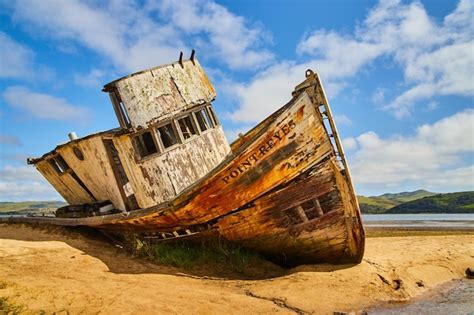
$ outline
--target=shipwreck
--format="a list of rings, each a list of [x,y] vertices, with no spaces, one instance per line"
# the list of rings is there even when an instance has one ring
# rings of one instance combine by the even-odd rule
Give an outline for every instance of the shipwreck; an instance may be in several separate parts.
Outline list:
[[[112,233],[131,233],[158,241],[166,241],[189,238],[220,237],[257,251],[277,261],[291,265],[322,262],[340,263],[361,262],[364,250],[364,233],[358,204],[345,157],[327,99],[318,75],[310,70],[306,71],[304,81],[295,87],[288,103],[229,145],[212,104],[217,94],[193,53],[191,58],[128,75],[105,85],[103,91],[108,93],[119,124],[118,128],[78,138],[70,133],[70,141],[37,158],[28,159],[70,205],[57,209],[55,217],[39,217],[8,218],[10,222],[43,223],[68,226],[88,226]]]

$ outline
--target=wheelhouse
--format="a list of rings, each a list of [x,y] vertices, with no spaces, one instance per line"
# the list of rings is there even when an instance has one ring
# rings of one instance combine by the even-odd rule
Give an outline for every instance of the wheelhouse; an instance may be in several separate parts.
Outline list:
[[[34,164],[39,171],[56,189],[69,204],[110,203],[117,209],[127,211],[149,207],[168,201],[211,171],[216,166],[230,153],[230,147],[212,106],[212,102],[216,96],[215,91],[197,59],[185,60],[135,73],[112,82],[104,86],[103,91],[108,93],[120,128],[85,136],[60,145],[40,158],[28,159],[28,164]]]

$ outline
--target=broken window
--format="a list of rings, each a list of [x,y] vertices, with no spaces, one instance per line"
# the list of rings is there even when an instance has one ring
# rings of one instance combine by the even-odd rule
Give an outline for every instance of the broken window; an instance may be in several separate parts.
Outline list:
[[[210,105],[209,107],[207,107],[208,110],[213,121],[215,127],[216,126],[219,124],[219,123],[217,119],[217,117],[214,112],[214,111]]]
[[[290,225],[294,225],[310,221],[319,217],[326,213],[322,208],[319,200],[315,198],[304,202],[293,208],[286,209],[282,211],[282,212],[287,219]]]
[[[197,132],[192,120],[190,116],[185,116],[185,117],[178,120],[179,126],[182,133],[184,139],[187,139],[193,136],[193,135],[197,135]]]
[[[288,220],[290,225],[296,225],[302,222],[303,222],[300,217],[296,209],[295,208],[291,208],[282,211],[285,216]]]
[[[197,120],[201,131],[204,131],[209,129],[213,127],[213,124],[208,112],[206,109],[207,108],[204,108],[200,110],[196,112],[195,111],[196,118]]]
[[[121,128],[127,128],[131,127],[131,122],[128,116],[125,106],[120,97],[119,93],[116,91],[111,91],[113,92],[109,92],[109,96],[112,102],[113,106],[115,112]]]
[[[150,131],[146,132],[144,132],[134,137],[133,138],[133,142],[136,149],[140,157],[142,158],[147,156],[158,152],[158,150],[152,135]]]
[[[69,168],[69,166],[68,165],[60,155],[58,155],[48,160],[51,165],[56,171],[59,174],[65,173]]]
[[[167,124],[157,128],[158,133],[165,149],[172,146],[178,143],[178,138],[174,128],[173,127],[172,123],[168,123],[170,124]]]
[[[316,199],[311,199],[301,204],[301,206],[308,220],[311,220],[320,216],[323,215],[323,212],[320,205],[319,201]]]

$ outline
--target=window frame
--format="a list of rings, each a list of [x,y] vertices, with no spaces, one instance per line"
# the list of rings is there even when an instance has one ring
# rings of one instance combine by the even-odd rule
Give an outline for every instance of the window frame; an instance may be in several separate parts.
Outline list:
[[[216,126],[213,121],[212,117],[207,109],[207,105],[203,105],[205,106],[201,106],[196,109],[193,110],[193,113],[195,117],[197,125],[201,134],[209,131],[215,128]],[[198,112],[202,112],[203,110],[207,115],[211,124],[212,125],[208,128],[204,130],[202,130],[197,116]]]
[[[59,153],[57,154],[56,154],[50,158],[47,159],[47,160],[50,165],[55,171],[59,176],[61,176],[70,172],[71,172],[71,168],[69,165]],[[62,162],[61,164],[57,159],[58,157],[62,160],[67,168],[65,169],[61,166]]]
[[[146,128],[148,129],[141,130],[133,135],[132,135],[131,139],[132,145],[135,151],[135,154],[138,158],[138,160],[142,161],[147,159],[153,156],[158,155],[162,153],[162,149],[158,140],[153,130]],[[145,133],[147,133],[148,131],[151,135],[152,139],[157,150],[157,152],[153,153],[143,156],[141,156],[133,142],[135,137],[140,137]]]
[[[206,107],[214,124],[214,128],[220,125],[220,123],[211,104],[207,104]]]
[[[150,132],[152,136],[154,143],[157,148],[157,152],[141,157],[133,142],[133,138],[131,141],[135,152],[136,160],[140,162],[172,150],[178,147],[178,146],[194,140],[203,134],[211,131],[217,128],[220,124],[214,111],[211,104],[207,103],[193,108],[166,119],[158,123],[152,124],[145,129],[143,129],[129,136],[132,138],[143,135],[143,133]],[[165,147],[158,129],[169,124],[170,123],[177,138],[177,142],[169,147]],[[189,138],[185,139],[178,121],[186,117],[189,117],[194,128],[195,128],[196,134],[192,134]],[[197,113],[202,110],[206,113],[211,124],[210,128],[202,131],[197,117]]]
[[[179,130],[179,126],[177,126],[177,121],[175,117],[152,126],[149,128],[152,128],[158,142],[162,151],[160,152],[163,153],[170,150],[183,143],[183,139],[181,134]],[[169,147],[165,147],[158,129],[169,124],[171,124],[172,128],[174,132],[177,137],[177,142]]]
[[[181,138],[181,143],[184,143],[189,141],[200,135],[201,133],[196,120],[194,116],[192,111],[190,111],[175,117],[174,119],[178,128],[179,134],[180,140]],[[189,138],[185,138],[183,133],[182,132],[179,122],[182,119],[186,119],[184,118],[189,117],[194,129],[196,133],[191,135]]]

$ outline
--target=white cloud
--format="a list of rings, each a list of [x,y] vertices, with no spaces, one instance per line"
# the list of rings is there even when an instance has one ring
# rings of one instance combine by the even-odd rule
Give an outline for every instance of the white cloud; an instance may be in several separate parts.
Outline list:
[[[53,0],[36,1],[32,0],[21,0],[10,3],[15,20],[32,25],[35,32],[41,32],[47,36],[53,36],[57,39],[74,41],[111,59],[113,65],[130,71],[134,71],[172,61],[178,58],[180,50],[190,51],[186,42],[191,42],[200,47],[206,55],[213,55],[234,69],[252,67],[267,62],[274,56],[264,49],[257,48],[265,37],[263,30],[258,27],[248,27],[244,19],[231,13],[225,8],[211,1],[161,2],[163,3],[147,2],[143,5],[138,1],[112,1],[105,3]]]
[[[396,65],[402,69],[404,76],[404,82],[394,82],[393,85],[377,89],[373,96],[374,103],[399,117],[408,116],[417,102],[441,95],[474,96],[474,90],[474,36],[473,11],[472,2],[468,0],[461,0],[456,9],[439,24],[430,17],[421,3],[417,1],[407,4],[395,0],[380,2],[370,10],[365,20],[360,23],[353,34],[344,34],[331,30],[318,29],[307,34],[296,48],[298,53],[309,58],[305,63],[288,60],[272,65],[253,78],[249,83],[237,84],[236,96],[241,106],[229,116],[236,121],[257,122],[286,102],[290,97],[290,89],[304,79],[303,74],[308,67],[320,73],[330,98],[350,83],[358,75],[378,58]],[[385,91],[398,89],[401,83],[403,90],[397,98],[387,100]]]
[[[13,78],[15,79],[31,77],[34,70],[32,66],[32,61],[34,57],[34,53],[27,47],[17,42],[3,32],[0,32],[0,78]]]
[[[103,86],[106,82],[101,81],[102,80],[106,74],[105,71],[98,69],[92,69],[91,71],[85,74],[75,74],[74,77],[74,82],[78,85],[86,87],[92,87],[96,88],[102,84]]]
[[[413,186],[437,190],[466,190],[474,188],[474,178],[473,165],[462,166],[466,156],[471,157],[466,160],[472,164],[474,149],[474,110],[469,109],[440,120],[432,124],[426,124],[419,127],[414,135],[405,137],[397,136],[383,139],[373,132],[368,132],[350,140],[345,140],[344,145],[359,148],[349,155],[352,176],[355,184],[361,187],[369,187],[381,189],[385,187],[401,187],[405,184],[409,183]]]
[[[238,99],[240,107],[228,115],[234,121],[250,123],[259,122],[282,106],[291,99],[291,94],[293,87],[302,82],[305,78],[305,73],[307,69],[312,69],[323,70],[323,67],[317,67],[317,62],[313,61],[306,63],[298,64],[294,62],[287,61],[276,64],[264,70],[257,75],[248,83],[233,83],[231,88],[227,88],[228,91],[232,90],[234,97]],[[323,80],[325,90],[329,98],[337,93],[344,85],[344,83],[328,79],[330,80]],[[334,77],[335,73],[331,74],[328,68],[324,68],[328,74],[326,78]]]
[[[88,120],[89,113],[86,108],[70,104],[65,99],[52,96],[48,94],[39,93],[31,91],[24,87],[20,86],[13,86],[6,89],[3,94],[3,97],[6,103],[12,107],[23,111],[36,118],[45,119],[78,121],[79,122]]]
[[[0,144],[16,146],[21,146],[22,144],[21,140],[18,137],[9,135],[0,134]]]
[[[235,15],[230,12],[224,7],[213,2],[207,1],[176,1],[166,0],[160,6],[160,10],[163,16],[167,17],[171,20],[171,24],[177,27],[181,31],[192,34],[203,33],[208,36],[208,41],[202,41],[201,48],[206,45],[210,44],[215,49],[211,49],[207,52],[227,64],[234,69],[254,67],[259,68],[268,64],[273,58],[273,54],[261,47],[263,43],[269,42],[269,35],[259,26],[248,27],[244,18]]]
[[[354,138],[346,138],[342,140],[342,145],[345,151],[348,151],[356,149],[358,147],[357,140]]]
[[[5,155],[2,151],[2,153],[0,156],[0,161],[3,162],[11,161],[12,162],[20,163],[24,164],[28,157],[28,155],[19,153],[7,154],[6,152]]]
[[[343,114],[337,114],[333,116],[335,121],[338,125],[352,125],[352,120],[350,118]]]
[[[377,88],[373,94],[372,97],[372,102],[377,105],[385,102],[385,95],[386,91],[385,90],[381,88]]]
[[[291,85],[291,81],[295,85],[304,78],[305,67],[300,66],[290,63],[281,63],[270,67],[253,78],[249,84],[232,84],[234,94],[239,100],[240,106],[237,110],[230,114],[230,118],[235,121],[244,122],[257,122],[261,120],[283,105],[291,99]]]
[[[62,198],[42,176],[38,172],[34,167],[6,165],[3,169],[0,169],[0,201],[13,201],[36,200],[62,200]]]

